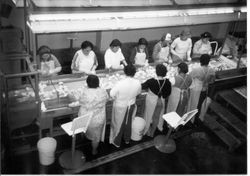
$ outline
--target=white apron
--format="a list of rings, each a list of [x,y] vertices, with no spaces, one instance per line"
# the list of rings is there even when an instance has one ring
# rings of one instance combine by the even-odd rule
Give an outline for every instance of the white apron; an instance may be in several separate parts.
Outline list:
[[[166,47],[162,47],[159,53],[159,60],[160,62],[164,62],[168,61],[168,57],[170,52],[170,50],[168,46]]]
[[[89,57],[84,58],[86,59],[79,59],[79,64],[78,62],[79,66],[78,64],[79,68],[79,71],[84,71],[82,72],[87,71],[91,71],[92,68],[94,64],[94,59]]]
[[[135,64],[142,66],[144,66],[146,62],[146,53],[145,52],[141,53],[142,52],[137,52],[135,58]]]
[[[200,113],[199,118],[203,123],[204,119],[204,118],[208,108],[212,101],[211,98],[207,97],[206,97],[202,104]]]
[[[146,125],[144,131],[144,135],[148,132],[150,125],[152,122],[152,118],[157,104],[158,96],[153,93],[153,92],[149,90],[146,97],[145,107],[144,114],[144,118],[146,122]],[[164,120],[165,119],[161,118],[164,112],[164,108],[162,108],[160,115],[158,126],[157,126],[160,131],[162,131],[163,127],[163,124]],[[161,98],[161,99],[163,103],[163,107],[165,107],[165,102],[163,98]]]
[[[199,101],[200,95],[203,85],[203,81],[201,81],[198,79],[193,79],[192,83],[190,87],[190,97],[188,103],[187,112],[197,109],[197,106]],[[190,120],[193,122],[194,122],[194,117]]]
[[[168,100],[168,103],[166,111],[167,113],[171,112],[176,111],[177,107],[179,103],[180,97],[181,89],[176,87],[172,87],[171,93]]]
[[[41,62],[41,70],[45,70],[49,71],[50,70],[55,69],[55,65],[53,60],[49,60],[51,61]]]
[[[131,107],[129,106],[133,105],[128,103],[127,104],[126,106],[122,106],[121,104],[118,105],[114,100],[113,104],[112,113],[111,122],[110,131],[110,135],[109,140],[110,144],[113,144],[114,140],[117,136],[119,133],[123,120],[124,120],[127,109]],[[134,120],[137,109],[137,106],[135,105],[134,111],[132,115],[132,121]]]

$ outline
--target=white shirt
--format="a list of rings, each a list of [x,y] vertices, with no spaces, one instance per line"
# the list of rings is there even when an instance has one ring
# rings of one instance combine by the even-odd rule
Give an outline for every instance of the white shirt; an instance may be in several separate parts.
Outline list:
[[[105,53],[104,57],[105,61],[105,67],[108,68],[113,67],[111,68],[117,69],[122,68],[120,64],[121,61],[125,60],[125,59],[122,53],[120,47],[119,50],[115,53],[109,48],[108,48]]]
[[[75,62],[71,64],[73,68],[73,64],[75,64],[75,67],[79,69],[79,71],[85,72],[86,71],[91,71],[92,68],[94,64],[98,64],[96,63],[95,62],[95,57],[96,57],[95,53],[91,50],[87,56],[84,53],[83,55],[82,49],[81,49],[76,52],[74,58],[77,54],[76,60],[75,58]]]
[[[184,41],[179,38],[181,37],[179,37],[175,39],[171,45],[171,49],[172,47],[181,59],[185,59],[187,57],[187,53],[190,49],[191,52],[192,45],[192,41],[189,37],[188,39]]]
[[[201,39],[196,42],[195,43],[193,49],[193,54],[212,54],[212,49],[211,45],[209,41],[206,43],[202,42],[202,39]]]
[[[131,105],[135,103],[136,97],[137,95],[141,93],[141,85],[140,81],[134,78],[128,77],[126,77],[126,78],[118,82],[117,83],[111,90],[110,92],[110,96],[115,99],[115,101],[116,105],[125,106]]]

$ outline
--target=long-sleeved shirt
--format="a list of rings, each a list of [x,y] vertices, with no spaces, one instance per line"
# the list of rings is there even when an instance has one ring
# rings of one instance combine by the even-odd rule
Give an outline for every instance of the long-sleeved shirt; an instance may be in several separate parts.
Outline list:
[[[196,42],[195,43],[193,49],[193,54],[197,54],[199,55],[206,54],[210,54],[208,55],[212,54],[212,49],[211,45],[209,41],[206,43],[202,42],[202,39],[201,39]]]
[[[105,53],[104,57],[105,61],[105,67],[108,68],[112,68],[117,69],[121,68],[120,63],[123,61],[125,61],[124,55],[122,53],[120,47],[119,50],[115,53],[109,48],[108,48]]]

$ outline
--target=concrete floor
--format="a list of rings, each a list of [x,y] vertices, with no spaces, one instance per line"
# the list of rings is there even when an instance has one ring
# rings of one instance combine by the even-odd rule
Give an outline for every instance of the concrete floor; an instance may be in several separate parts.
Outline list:
[[[160,153],[155,147],[151,147],[121,158],[100,166],[82,172],[79,174],[247,174],[247,157],[246,144],[243,145],[235,151],[231,152],[228,151],[226,146],[213,134],[209,130],[203,127],[198,130],[192,130],[192,132],[187,135],[175,139],[177,148],[175,152],[170,154]],[[63,174],[63,170],[59,164],[58,159],[61,153],[59,150],[64,148],[70,149],[71,142],[71,138],[61,136],[61,138],[57,138],[58,148],[55,162],[49,166],[43,166],[39,164],[38,152],[36,151],[27,154],[15,156],[12,158],[7,158],[3,164],[2,162],[2,174]],[[99,148],[100,153],[97,157],[127,148],[139,143],[137,142],[132,143],[128,146],[124,145],[119,149],[117,149],[106,142],[101,144]],[[78,148],[84,151],[87,161],[97,158],[90,155],[90,145],[85,145]],[[153,140],[152,138],[144,137],[143,141]],[[77,140],[81,142],[78,138]]]

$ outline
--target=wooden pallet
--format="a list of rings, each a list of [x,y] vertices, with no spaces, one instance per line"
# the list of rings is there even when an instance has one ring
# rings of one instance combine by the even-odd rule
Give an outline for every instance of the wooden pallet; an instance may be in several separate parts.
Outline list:
[[[226,109],[216,102],[213,101],[210,105],[210,107],[209,108],[214,112],[228,124],[232,127],[238,132],[245,137],[246,137],[247,133],[247,127],[245,123],[243,122],[238,118]]]
[[[214,119],[214,117],[206,114],[204,124],[214,132],[228,147],[229,151],[232,151],[241,145],[241,141],[238,139],[224,127]]]

